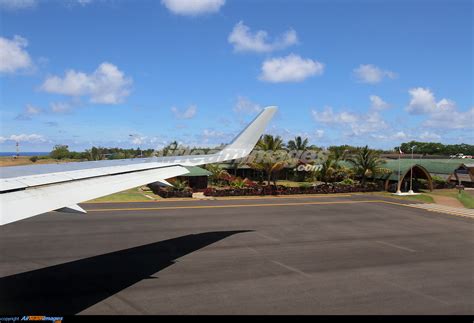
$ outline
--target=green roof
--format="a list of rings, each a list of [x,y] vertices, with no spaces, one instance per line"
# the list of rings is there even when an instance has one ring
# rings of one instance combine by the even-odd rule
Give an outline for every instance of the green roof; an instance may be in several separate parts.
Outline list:
[[[193,166],[186,166],[185,168],[190,172],[182,176],[188,177],[201,176],[208,176],[212,175],[212,173],[205,169],[199,167]]]
[[[401,169],[409,169],[411,166],[416,164],[424,167],[427,171],[431,173],[444,174],[453,174],[455,169],[464,164],[470,164],[458,159],[400,159],[400,165]],[[398,167],[399,159],[390,159],[384,161],[386,162],[380,166],[394,171],[398,171]],[[350,163],[345,161],[340,163],[346,167],[350,167],[353,165]]]
[[[457,159],[414,159],[413,161],[410,159],[401,159],[400,162],[403,168],[409,169],[412,164],[417,164],[425,168],[429,173],[434,174],[443,174],[448,175],[453,174],[455,169],[464,164],[463,160]],[[398,160],[388,160],[386,166],[389,162],[393,168],[390,169],[398,170]]]

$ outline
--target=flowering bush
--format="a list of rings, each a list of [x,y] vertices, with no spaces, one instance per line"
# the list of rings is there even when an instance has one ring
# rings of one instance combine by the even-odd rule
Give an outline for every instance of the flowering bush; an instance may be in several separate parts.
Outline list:
[[[315,186],[285,187],[287,186],[260,186],[256,185],[251,187],[237,188],[238,187],[224,188],[207,188],[204,192],[204,196],[212,196],[216,197],[221,196],[247,196],[270,195],[281,195],[304,194],[318,194],[341,193],[361,192],[380,191],[381,187],[374,183],[368,183],[364,186],[357,184],[352,185],[339,183],[335,183],[331,184],[322,184]]]

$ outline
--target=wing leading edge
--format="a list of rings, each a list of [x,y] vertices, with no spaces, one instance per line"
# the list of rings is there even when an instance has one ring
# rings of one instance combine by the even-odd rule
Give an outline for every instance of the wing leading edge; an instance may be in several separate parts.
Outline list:
[[[272,106],[264,109],[233,141],[222,150],[214,154],[203,155],[178,156],[144,159],[146,160],[122,160],[105,163],[97,162],[71,163],[76,165],[51,165],[47,168],[41,168],[39,164],[35,173],[35,166],[21,166],[0,168],[0,226],[54,210],[68,212],[80,213],[84,211],[76,204],[89,200],[153,182],[158,181],[166,183],[165,179],[187,174],[188,170],[182,166],[194,166],[246,157],[250,153],[278,108]]]

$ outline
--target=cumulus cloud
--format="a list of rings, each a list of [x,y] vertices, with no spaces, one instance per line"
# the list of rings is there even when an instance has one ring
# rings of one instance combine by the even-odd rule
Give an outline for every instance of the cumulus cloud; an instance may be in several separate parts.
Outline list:
[[[391,106],[380,97],[375,95],[371,95],[369,98],[371,103],[371,109],[376,111],[380,111],[388,109]]]
[[[375,84],[380,82],[386,77],[393,79],[397,77],[396,73],[387,70],[383,70],[375,65],[369,64],[362,64],[358,67],[353,70],[354,74],[358,81],[362,83]]]
[[[225,4],[225,0],[161,0],[162,4],[169,10],[175,14],[189,16],[195,16],[205,14],[215,13],[219,11],[221,7]]]
[[[32,61],[29,55],[25,49],[28,45],[28,41],[24,38],[20,36],[16,35],[12,39],[8,39],[0,36],[0,73],[13,73],[19,70],[23,70],[33,67]]]
[[[423,124],[425,127],[441,129],[472,129],[472,125],[474,124],[474,107],[472,107],[466,111],[459,111],[457,108],[451,112],[447,111],[438,111],[430,115],[430,116]]]
[[[346,123],[354,123],[358,121],[358,116],[349,112],[334,113],[333,108],[329,106],[326,106],[323,111],[312,110],[312,115],[315,121],[327,124]]]
[[[474,123],[474,107],[472,107],[466,111],[460,111],[454,101],[444,98],[436,102],[436,98],[434,94],[430,89],[418,87],[409,90],[410,97],[410,101],[406,109],[410,114],[419,115],[428,115],[428,119],[424,121],[423,126],[434,128],[455,129],[471,128]]]
[[[89,96],[92,103],[113,104],[117,104],[123,102],[126,97],[130,94],[131,90],[132,80],[128,77],[114,65],[104,61],[92,74],[87,74],[83,72],[77,72],[73,70],[68,70],[63,78],[56,76],[48,76],[40,88],[44,91],[51,93],[73,96]]]
[[[311,76],[323,74],[324,68],[324,64],[314,60],[301,58],[299,55],[291,54],[285,57],[267,59],[262,63],[260,80],[274,83],[285,82],[300,82]]]
[[[172,107],[171,110],[171,111],[177,119],[190,119],[194,118],[197,113],[197,106],[195,105],[190,105],[187,109],[183,110],[180,110],[180,109],[176,107]]]
[[[352,134],[357,136],[360,135],[377,132],[388,129],[389,127],[388,125],[379,113],[367,113],[369,114],[362,116],[364,117],[359,117],[359,121],[351,123],[350,125],[352,132]]]
[[[417,87],[419,88],[413,88],[409,90],[409,95],[410,93],[411,98],[410,102],[406,109],[409,113],[414,114],[424,114],[434,112],[436,108],[436,103],[434,95],[429,89],[425,88]]]
[[[298,43],[298,38],[296,32],[292,29],[287,31],[272,42],[268,42],[268,33],[263,30],[259,30],[253,33],[251,32],[250,28],[241,21],[236,24],[228,38],[228,42],[233,45],[235,52],[256,52],[260,53],[273,51],[286,48],[290,46]]]
[[[11,10],[11,11],[34,8],[37,4],[37,0],[0,0],[0,9]]]
[[[32,118],[33,117],[42,113],[42,109],[39,108],[29,104],[27,104],[25,108],[21,113],[17,115],[16,120],[31,120]]]
[[[234,112],[239,113],[250,114],[254,114],[259,112],[262,110],[262,106],[249,100],[248,98],[242,96],[238,96],[237,101],[234,107]]]
[[[324,124],[339,127],[347,132],[348,134],[357,136],[365,134],[372,133],[382,130],[387,129],[388,125],[378,112],[368,112],[370,113],[360,115],[345,111],[335,113],[332,107],[326,106],[323,111],[313,110],[311,111],[314,120]],[[350,133],[346,131],[350,129]]]
[[[9,142],[22,142],[35,143],[39,143],[46,142],[46,140],[43,135],[33,134],[21,134],[17,135],[11,135],[6,137],[2,136],[0,136],[0,143]]]

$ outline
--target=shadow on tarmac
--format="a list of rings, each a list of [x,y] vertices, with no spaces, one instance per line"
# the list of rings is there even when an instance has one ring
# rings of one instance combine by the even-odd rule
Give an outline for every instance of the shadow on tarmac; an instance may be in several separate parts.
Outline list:
[[[96,256],[62,264],[0,278],[0,314],[35,315],[76,314],[101,301],[140,281],[147,278],[173,264],[174,260],[235,234],[242,233],[250,231],[224,231],[220,232],[210,232],[188,235]]]

